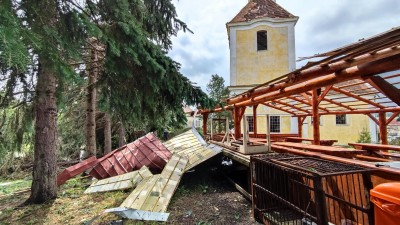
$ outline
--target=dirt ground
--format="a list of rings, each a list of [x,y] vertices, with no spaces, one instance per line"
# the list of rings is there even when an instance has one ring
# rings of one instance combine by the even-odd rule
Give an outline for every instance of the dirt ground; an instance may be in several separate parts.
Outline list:
[[[167,211],[171,214],[167,223],[143,222],[128,220],[124,220],[122,224],[194,224],[198,225],[221,224],[259,224],[253,220],[251,209],[251,203],[242,196],[222,175],[221,170],[211,165],[203,165],[184,175]],[[23,187],[19,181],[13,181],[21,185],[17,187],[9,189],[6,194],[0,195],[0,224],[84,224],[93,217],[105,209],[119,206],[125,198],[129,195],[130,191],[113,192],[90,195],[84,195],[83,193],[90,183],[89,179],[72,179],[60,188],[57,199],[46,204],[40,205],[20,206],[29,196],[29,192],[14,194],[21,190],[26,190],[27,186]],[[94,224],[119,224],[114,222],[122,219],[117,216],[112,215],[101,216]],[[6,186],[1,186],[1,184],[9,184],[9,179],[5,183],[3,178],[0,183],[0,187],[6,192]],[[29,180],[29,172],[23,180]]]

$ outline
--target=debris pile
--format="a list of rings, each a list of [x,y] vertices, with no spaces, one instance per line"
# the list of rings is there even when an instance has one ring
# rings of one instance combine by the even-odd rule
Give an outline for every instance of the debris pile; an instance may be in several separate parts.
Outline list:
[[[208,145],[194,128],[162,144],[152,132],[129,144],[115,150],[99,159],[94,157],[90,158],[64,170],[57,178],[57,184],[61,185],[71,178],[82,173],[87,170],[90,170],[89,175],[95,178],[92,184],[85,192],[86,194],[128,189],[134,189],[131,193],[118,208],[107,209],[92,219],[90,223],[105,213],[113,213],[129,219],[140,220],[167,221],[169,214],[165,212],[178,186],[183,174],[194,167],[218,154],[222,151],[221,147],[214,145]]]

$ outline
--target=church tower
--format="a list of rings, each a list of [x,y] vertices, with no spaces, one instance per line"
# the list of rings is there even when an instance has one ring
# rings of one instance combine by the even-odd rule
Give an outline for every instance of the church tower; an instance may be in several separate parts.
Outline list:
[[[249,0],[246,6],[226,25],[228,33],[230,50],[230,90],[233,95],[243,92],[258,84],[264,83],[287,73],[291,71],[295,70],[295,35],[294,28],[298,18],[287,11],[279,5],[273,0]]]

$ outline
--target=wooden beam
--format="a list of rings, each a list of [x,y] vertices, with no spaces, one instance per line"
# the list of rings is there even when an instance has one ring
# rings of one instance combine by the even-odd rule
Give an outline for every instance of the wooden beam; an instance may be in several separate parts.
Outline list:
[[[297,115],[293,112],[279,107],[273,105],[269,103],[261,103],[261,104],[266,106],[272,108],[285,112],[294,116]]]
[[[318,104],[324,99],[329,92],[333,86],[334,85],[330,85],[326,87],[325,86],[324,92],[319,96],[318,100]]]
[[[308,103],[308,102],[294,96],[290,96],[286,98],[291,99],[293,99],[291,100],[297,101],[304,104],[311,106],[313,105],[310,103]],[[321,110],[328,112],[330,111],[326,108],[318,106],[320,107],[317,107]]]
[[[355,58],[351,62],[345,61],[341,61],[333,63],[323,67],[317,66],[300,71],[295,75],[295,79],[285,79],[284,81],[266,86],[256,88],[240,95],[227,100],[228,104],[234,104],[245,101],[250,99],[267,93],[285,88],[294,84],[304,82],[308,80],[340,71],[349,68],[360,65],[390,57],[396,55],[400,53],[400,46],[395,48],[387,48],[377,52],[374,54],[365,54]]]
[[[368,99],[363,98],[357,95],[345,90],[333,87],[332,86],[332,90],[336,92],[338,92],[347,96],[369,104],[379,108],[383,108],[385,107],[381,105]]]
[[[379,126],[380,132],[381,144],[383,144],[387,145],[388,143],[387,129],[386,120],[386,114],[385,112],[381,112],[380,114],[379,112]]]
[[[374,121],[378,126],[379,124],[378,118],[377,120],[371,113],[367,113],[369,114],[365,114],[370,117],[370,119]]]
[[[400,105],[400,90],[391,84],[381,77],[379,76],[372,76],[365,80],[369,83],[369,84],[386,96],[398,105]]]
[[[283,105],[297,110],[300,111],[307,113],[310,113],[310,111],[297,107],[293,105],[291,105],[287,103],[277,100],[275,100],[271,102],[275,102],[275,103]]]
[[[386,125],[389,125],[400,113],[400,112],[396,112],[392,114],[392,116],[388,119],[387,120]]]
[[[320,124],[319,119],[320,121],[318,106],[318,99],[319,97],[316,89],[315,88],[312,92],[312,106],[313,130],[313,144],[318,145],[320,145]]]
[[[391,108],[377,109],[359,110],[347,111],[343,110],[339,111],[331,111],[328,113],[318,113],[321,115],[335,115],[354,114],[364,114],[366,115],[371,113],[390,112],[400,112],[400,107],[395,107]],[[295,117],[306,116],[312,116],[312,114],[299,114],[294,116],[297,116]]]
[[[269,92],[269,93],[256,97],[252,97],[251,99],[235,104],[235,106],[240,107],[248,106],[258,104],[264,102],[286,97],[291,95],[298,94],[319,88],[343,82],[351,80],[358,78],[370,76],[381,73],[392,71],[400,68],[400,55],[396,55],[389,58],[361,65],[348,68],[339,72],[334,73],[324,76],[305,81],[301,83],[289,86],[282,90]]]

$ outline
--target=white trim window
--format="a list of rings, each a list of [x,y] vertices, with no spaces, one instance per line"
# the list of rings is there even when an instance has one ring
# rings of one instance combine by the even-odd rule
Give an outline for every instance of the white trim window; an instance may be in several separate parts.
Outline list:
[[[250,133],[254,132],[254,120],[253,116],[247,116],[248,126],[248,132],[252,132]]]
[[[336,115],[335,120],[335,124],[338,125],[348,125],[349,123],[348,124],[348,119],[347,115]]]
[[[271,133],[280,133],[281,131],[281,116],[270,116],[269,122],[270,130]]]

